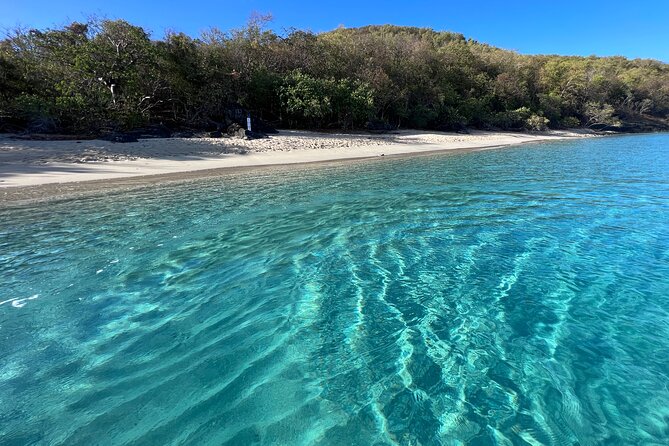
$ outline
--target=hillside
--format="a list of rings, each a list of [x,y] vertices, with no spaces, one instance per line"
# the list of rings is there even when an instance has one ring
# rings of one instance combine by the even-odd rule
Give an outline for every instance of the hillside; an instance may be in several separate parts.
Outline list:
[[[279,127],[331,129],[369,128],[375,130],[402,128],[449,130],[472,128],[509,130],[578,127],[632,131],[666,129],[669,112],[669,65],[654,60],[631,60],[621,57],[527,56],[489,46],[456,33],[389,25],[339,29],[319,34],[296,29],[281,35],[266,28],[263,19],[254,19],[243,29],[227,31],[212,29],[196,39],[176,32],[153,40],[145,30],[121,20],[72,24],[58,29],[16,31],[0,42],[0,131],[23,132],[97,134],[161,123],[170,129],[223,130],[232,122],[243,120],[248,110],[258,123],[267,122]]]

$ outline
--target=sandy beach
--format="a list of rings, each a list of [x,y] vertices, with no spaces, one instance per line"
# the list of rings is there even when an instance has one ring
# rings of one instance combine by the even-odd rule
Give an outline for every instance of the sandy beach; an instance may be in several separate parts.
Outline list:
[[[246,140],[230,138],[192,138],[146,139],[133,143],[115,143],[99,140],[63,141],[43,141],[16,139],[9,135],[0,135],[0,196],[7,200],[15,196],[18,188],[86,182],[93,181],[97,184],[109,180],[136,178],[133,184],[152,181],[152,176],[182,175],[189,172],[188,178],[196,177],[198,172],[226,169],[246,167],[284,165],[428,153],[436,151],[475,150],[533,142],[585,137],[590,136],[586,131],[553,131],[541,133],[524,133],[475,131],[469,134],[443,133],[416,131],[399,131],[380,135],[340,133],[322,133],[299,131],[283,131],[262,139]]]

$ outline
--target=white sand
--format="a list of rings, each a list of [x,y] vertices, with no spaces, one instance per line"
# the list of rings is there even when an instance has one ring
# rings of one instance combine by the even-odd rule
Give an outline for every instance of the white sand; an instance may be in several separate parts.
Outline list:
[[[70,141],[37,141],[19,140],[0,135],[0,188],[76,182],[195,171],[209,169],[304,163],[384,156],[415,154],[443,150],[466,149],[478,149],[532,142],[591,136],[587,132],[573,131],[555,131],[539,133],[475,132],[464,134],[411,131],[401,131],[381,135],[320,133],[282,130],[279,134],[256,140],[244,140],[228,138],[171,139],[148,139],[133,143],[114,143],[98,140]]]

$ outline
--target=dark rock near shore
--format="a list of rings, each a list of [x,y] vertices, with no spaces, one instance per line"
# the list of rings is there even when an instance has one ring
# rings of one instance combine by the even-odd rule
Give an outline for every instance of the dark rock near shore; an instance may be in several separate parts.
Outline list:
[[[633,123],[626,122],[618,126],[612,126],[604,124],[596,124],[589,126],[590,129],[600,132],[631,133],[649,133],[665,131],[669,131],[669,126],[665,126],[645,123],[639,123],[635,122]]]
[[[227,134],[228,136],[242,139],[246,137],[246,131],[242,126],[235,122],[228,126],[227,130]]]
[[[227,130],[227,135],[230,137],[242,139],[254,139],[265,138],[268,136],[264,133],[255,131],[251,131],[247,130],[237,123],[232,123]]]
[[[267,138],[268,136],[266,134],[259,132],[245,130],[245,135],[247,139],[254,139]]]
[[[208,136],[211,138],[221,138],[223,135],[220,131],[216,130],[217,131],[212,131],[208,133]]]
[[[275,134],[279,133],[275,127],[269,123],[259,118],[252,118],[252,129],[254,133],[265,134]]]
[[[669,123],[658,120],[646,120],[642,121],[623,121],[621,126],[594,125],[590,127],[594,130],[603,131],[609,131],[623,133],[648,133],[665,131],[669,131]]]

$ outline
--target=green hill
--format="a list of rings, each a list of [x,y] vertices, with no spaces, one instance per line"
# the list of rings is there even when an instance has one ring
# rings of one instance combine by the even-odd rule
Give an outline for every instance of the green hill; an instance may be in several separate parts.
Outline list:
[[[231,119],[230,111],[243,109],[278,126],[308,128],[388,128],[401,127],[457,130],[466,127],[510,129],[536,129],[586,126],[627,131],[665,129],[669,112],[669,65],[653,60],[631,60],[621,57],[571,57],[547,55],[522,55],[483,44],[457,33],[388,25],[335,30],[319,34],[296,29],[281,35],[265,28],[264,21],[256,19],[243,29],[224,31],[213,29],[196,38],[173,32],[156,41],[145,30],[123,21],[78,22],[59,29],[17,31],[0,42],[0,131],[99,133],[105,130],[129,129],[155,123],[198,129],[226,125]]]

